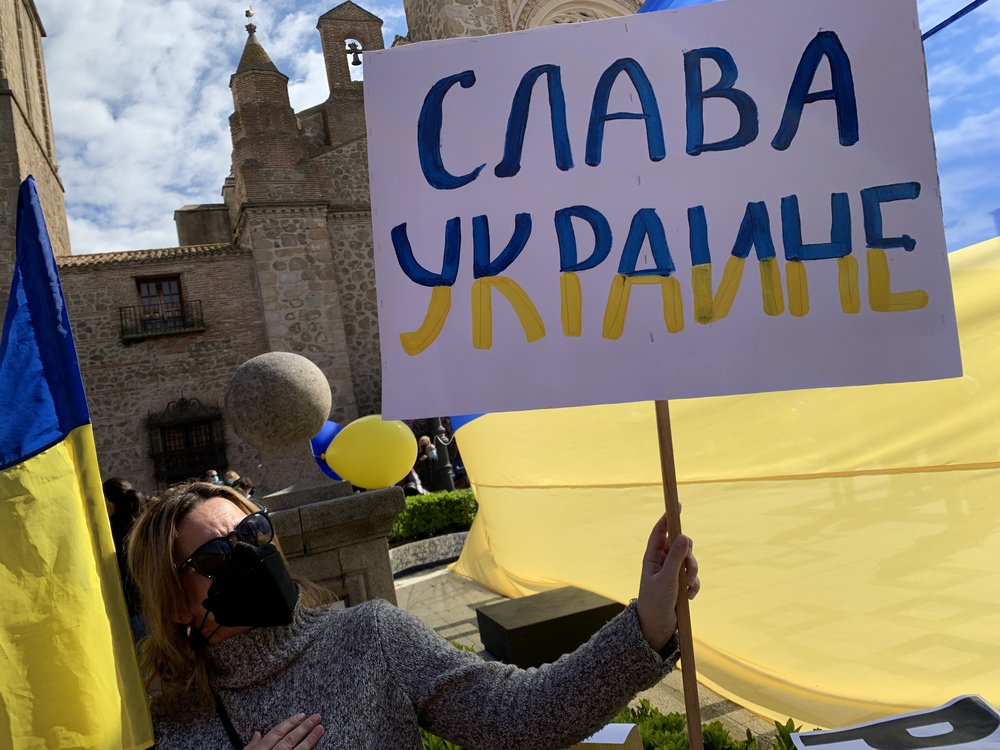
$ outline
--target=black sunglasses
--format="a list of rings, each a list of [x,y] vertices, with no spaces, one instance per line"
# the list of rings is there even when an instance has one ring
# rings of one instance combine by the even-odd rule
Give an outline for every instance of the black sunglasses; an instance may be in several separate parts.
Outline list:
[[[259,548],[265,546],[271,542],[274,536],[274,531],[266,508],[246,516],[229,535],[209,540],[197,548],[187,560],[177,567],[178,573],[182,573],[185,567],[190,566],[203,576],[211,579],[223,573],[229,566],[235,545],[240,541]]]

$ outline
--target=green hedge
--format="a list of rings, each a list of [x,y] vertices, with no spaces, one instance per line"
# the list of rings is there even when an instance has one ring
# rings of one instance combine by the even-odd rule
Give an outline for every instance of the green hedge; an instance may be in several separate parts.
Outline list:
[[[471,489],[463,489],[415,496],[406,497],[406,509],[397,516],[388,541],[393,546],[458,531],[468,531],[479,507]]]
[[[612,723],[630,723],[638,726],[644,750],[690,750],[685,725],[685,717],[678,713],[663,714],[643,698],[636,707],[623,709],[614,719]],[[746,729],[746,739],[735,740],[718,720],[702,725],[703,742],[705,750],[764,750],[764,746]],[[775,722],[777,735],[773,746],[773,750],[795,750],[789,734],[802,730],[789,720],[785,725]],[[425,750],[463,750],[459,746],[420,729]]]
[[[624,709],[614,718],[613,723],[632,723],[638,726],[644,750],[689,750],[685,716],[675,712],[664,714],[650,704],[648,700],[642,698],[637,706]],[[764,750],[765,746],[747,729],[745,738],[738,740],[732,737],[720,721],[702,724],[703,747],[707,750]],[[784,724],[774,722],[777,731],[772,750],[795,750],[790,734],[801,731],[790,719]]]

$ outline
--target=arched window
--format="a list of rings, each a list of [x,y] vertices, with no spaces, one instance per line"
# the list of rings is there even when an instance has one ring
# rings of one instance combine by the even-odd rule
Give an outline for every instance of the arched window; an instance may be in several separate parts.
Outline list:
[[[208,469],[215,469],[221,476],[228,467],[222,411],[219,407],[206,407],[200,400],[182,398],[168,404],[162,412],[148,415],[146,422],[149,435],[155,477],[158,488],[162,489],[174,483],[193,478],[200,478]]]
[[[364,51],[362,43],[358,40],[349,38],[345,40],[345,51],[347,55],[348,67],[351,81],[359,81],[363,80],[363,53]]]

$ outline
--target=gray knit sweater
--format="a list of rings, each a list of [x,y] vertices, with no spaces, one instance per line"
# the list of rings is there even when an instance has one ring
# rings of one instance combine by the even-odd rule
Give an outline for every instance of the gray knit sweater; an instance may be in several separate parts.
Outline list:
[[[248,742],[255,730],[264,734],[296,712],[319,713],[326,731],[318,747],[381,750],[416,750],[422,747],[417,725],[470,749],[561,749],[588,736],[609,721],[635,693],[652,685],[673,668],[678,653],[664,660],[647,645],[640,632],[634,602],[571,655],[537,669],[523,670],[458,650],[412,616],[383,601],[376,600],[343,610],[312,610],[299,607],[292,626],[256,629],[208,648],[210,679],[243,743]],[[179,724],[159,714],[154,700],[154,720],[159,750],[230,750],[232,745],[217,714]]]

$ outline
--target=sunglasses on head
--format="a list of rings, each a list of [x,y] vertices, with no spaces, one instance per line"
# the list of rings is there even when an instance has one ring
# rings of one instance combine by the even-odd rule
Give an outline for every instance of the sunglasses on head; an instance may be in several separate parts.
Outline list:
[[[229,535],[209,540],[197,548],[177,569],[180,574],[188,565],[205,577],[211,579],[223,573],[229,567],[234,547],[239,541],[258,548],[266,546],[273,540],[274,531],[266,508],[246,516]]]

